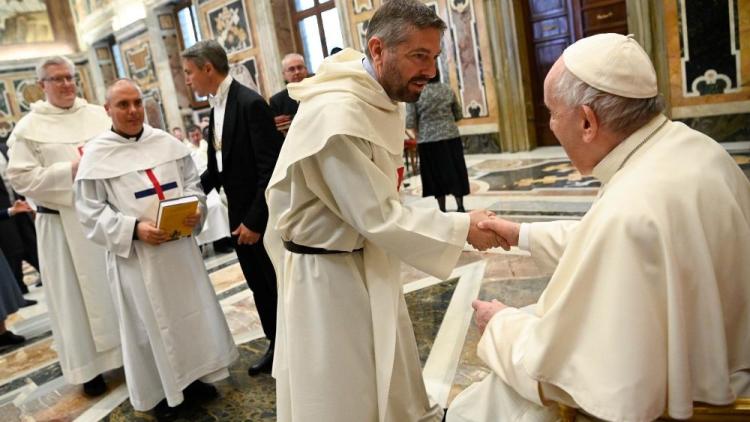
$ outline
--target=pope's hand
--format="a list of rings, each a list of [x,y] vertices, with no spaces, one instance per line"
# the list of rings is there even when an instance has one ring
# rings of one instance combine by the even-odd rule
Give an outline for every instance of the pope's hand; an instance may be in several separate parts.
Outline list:
[[[196,213],[191,216],[186,217],[183,222],[184,225],[191,228],[195,227],[200,221],[201,213],[199,207],[196,211]]]
[[[490,302],[479,300],[473,300],[472,305],[475,311],[475,321],[482,335],[488,323],[494,315],[507,307],[508,306],[496,300]]]
[[[509,250],[511,246],[517,246],[520,232],[520,224],[500,218],[493,218],[478,222],[478,228],[485,230],[490,230],[496,234],[498,239],[498,246],[501,246],[504,250]]]
[[[142,221],[138,223],[136,230],[137,238],[142,241],[148,244],[156,246],[170,239],[166,232],[162,230],[157,228],[152,222]]]
[[[245,244],[250,245],[254,244],[258,242],[260,238],[260,233],[255,232],[251,230],[241,223],[231,234],[234,236],[238,236],[237,243],[239,245],[243,245]]]
[[[467,240],[472,246],[481,251],[483,251],[492,247],[496,246],[496,237],[493,231],[487,230],[481,230],[478,225],[478,224],[495,216],[493,212],[485,210],[475,210],[469,213],[470,219],[470,225]]]

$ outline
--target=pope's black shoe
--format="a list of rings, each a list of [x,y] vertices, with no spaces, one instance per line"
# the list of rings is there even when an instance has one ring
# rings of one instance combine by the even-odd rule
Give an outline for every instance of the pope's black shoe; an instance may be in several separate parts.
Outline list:
[[[104,394],[107,390],[106,384],[102,375],[100,374],[95,377],[91,380],[84,383],[83,386],[83,390],[86,395],[90,397],[96,397]]]
[[[248,376],[255,376],[261,373],[266,373],[270,374],[272,369],[274,353],[273,343],[268,349],[264,355],[259,360],[249,367],[248,372]]]
[[[218,392],[216,388],[209,384],[196,380],[187,387],[183,392],[186,401],[193,403],[209,401],[218,397]]]

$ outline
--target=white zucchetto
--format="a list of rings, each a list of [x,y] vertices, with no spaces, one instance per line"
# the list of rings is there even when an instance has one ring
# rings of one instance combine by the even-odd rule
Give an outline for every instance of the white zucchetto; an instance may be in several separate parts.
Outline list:
[[[658,95],[656,71],[648,55],[634,38],[632,34],[627,36],[613,33],[595,35],[581,39],[566,48],[562,55],[565,67],[577,77],[591,86],[605,92],[629,98],[649,98]]]

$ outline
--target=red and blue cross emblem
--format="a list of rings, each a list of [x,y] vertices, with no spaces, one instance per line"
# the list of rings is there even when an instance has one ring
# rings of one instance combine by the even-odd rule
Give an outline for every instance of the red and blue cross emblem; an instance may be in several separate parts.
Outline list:
[[[154,174],[152,169],[145,170],[147,176],[151,182],[154,188],[149,188],[141,191],[135,192],[135,198],[138,199],[154,195],[157,195],[158,199],[163,201],[165,198],[164,191],[174,189],[178,186],[176,181],[166,183],[162,186]]]

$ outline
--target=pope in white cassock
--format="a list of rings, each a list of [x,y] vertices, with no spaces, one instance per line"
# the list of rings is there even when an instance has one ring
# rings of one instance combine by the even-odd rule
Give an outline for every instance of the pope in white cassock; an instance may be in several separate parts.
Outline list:
[[[443,214],[437,209],[413,208],[402,205],[397,191],[401,182],[404,121],[404,106],[397,101],[415,101],[428,80],[434,76],[444,24],[433,11],[416,0],[389,0],[374,15],[368,27],[368,57],[349,48],[324,60],[316,76],[288,86],[290,96],[300,101],[299,110],[291,126],[267,190],[270,217],[265,238],[267,248],[276,268],[279,285],[278,326],[273,374],[277,382],[277,421],[375,422],[440,421],[444,411],[428,401],[412,326],[405,304],[400,277],[401,261],[443,279],[449,276],[468,238],[479,249],[493,245],[494,233],[479,232],[475,222],[488,217],[485,212]]]
[[[52,57],[41,62],[37,68],[37,75],[47,100],[32,103],[31,111],[18,122],[9,139],[7,175],[10,183],[16,191],[30,199],[38,206],[35,222],[41,272],[44,276],[45,299],[48,306],[55,348],[65,380],[72,384],[84,384],[84,393],[93,396],[103,394],[107,389],[101,373],[122,366],[119,335],[106,275],[104,249],[86,239],[74,212],[73,185],[83,146],[94,136],[108,129],[111,123],[103,108],[76,97],[75,70],[73,63],[65,57]]]
[[[107,249],[107,267],[120,327],[127,385],[133,407],[142,411],[156,407],[157,417],[171,414],[184,399],[212,398],[217,395],[215,388],[207,384],[230,376],[227,368],[237,356],[237,351],[204,266],[201,255],[193,236],[167,242],[167,234],[153,226],[160,200],[193,195],[200,199],[199,212],[185,220],[186,225],[193,226],[196,233],[200,231],[200,217],[205,214],[205,197],[199,182],[199,176],[187,148],[167,133],[143,124],[144,113],[140,89],[130,80],[119,80],[109,88],[105,107],[113,121],[113,129],[98,136],[86,146],[76,180],[76,206],[80,220],[88,237]]]
[[[649,421],[665,414],[678,419],[691,418],[694,402],[725,405],[750,392],[750,183],[730,155],[715,140],[664,116],[652,62],[631,35],[603,34],[583,39],[568,47],[545,79],[545,102],[551,113],[550,126],[578,171],[601,180],[602,185],[598,198],[580,222],[552,222],[520,224],[498,219],[479,224],[497,232],[511,244],[529,250],[538,265],[554,274],[536,305],[520,310],[500,303],[475,301],[476,319],[482,333],[477,353],[493,372],[458,395],[448,409],[447,422],[523,420],[556,420],[556,406],[542,406],[558,402],[602,419],[620,421]]]

